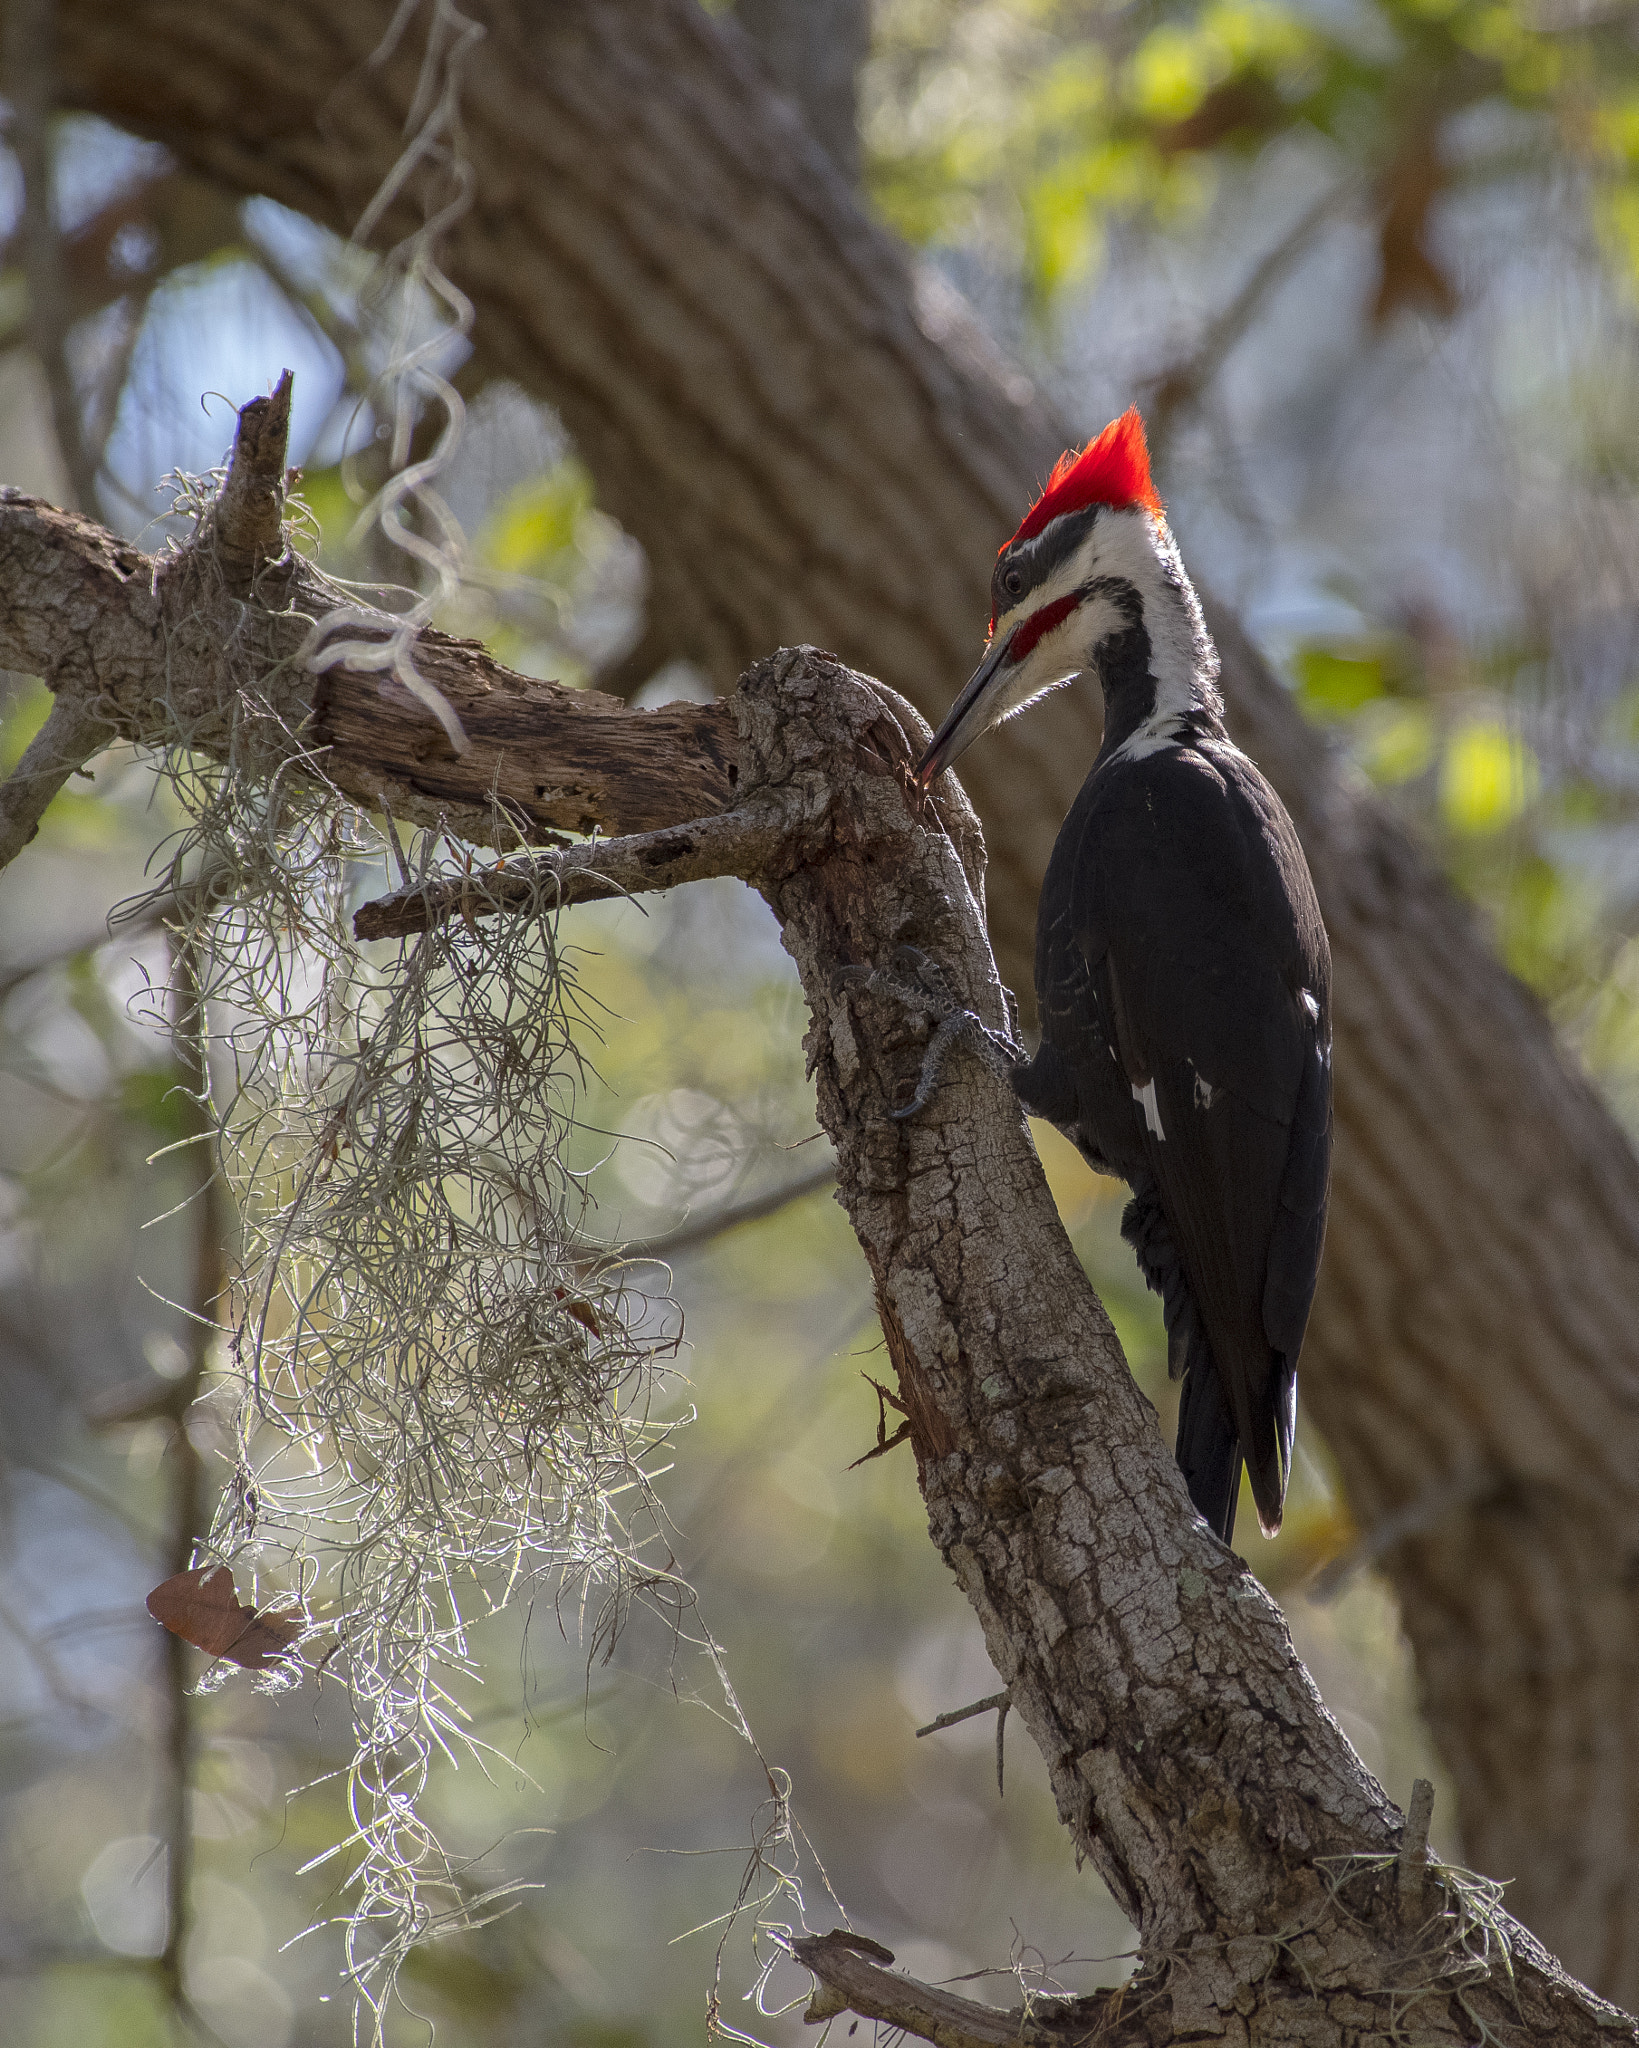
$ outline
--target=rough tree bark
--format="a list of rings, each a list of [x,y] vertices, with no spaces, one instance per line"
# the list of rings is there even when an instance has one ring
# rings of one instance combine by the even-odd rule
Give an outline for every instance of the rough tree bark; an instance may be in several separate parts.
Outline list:
[[[1639,1168],[1622,1134],[1560,1057],[1538,1009],[1489,957],[1469,918],[1380,808],[1344,781],[1240,635],[1218,618],[1233,722],[1294,809],[1316,874],[1336,953],[1338,1140],[1333,1225],[1304,1367],[1304,1403],[1336,1452],[1357,1520],[1376,1531],[1416,1651],[1431,1725],[1457,1781],[1470,1859],[1515,1883],[1517,1909],[1580,1970],[1616,1996],[1639,1999],[1639,1628],[1631,1584],[1639,1546]],[[917,283],[733,34],[686,0],[466,0],[489,31],[471,69],[464,120],[479,196],[452,249],[451,270],[475,301],[482,363],[558,404],[612,509],[648,549],[654,602],[633,679],[675,653],[695,658],[726,686],[747,660],[781,641],[825,643],[937,715],[969,668],[983,623],[988,564],[1064,432],[938,288]],[[365,67],[391,14],[386,0],[148,1],[138,8],[61,0],[61,74],[71,103],[166,143],[188,171],[234,190],[268,193],[345,233],[395,156],[417,62],[412,36],[387,63]],[[1003,975],[1025,993],[1036,888],[1048,846],[1097,744],[1094,692],[1066,692],[971,757],[970,787],[990,835],[992,928]]]
[[[600,867],[629,887],[654,889],[705,871],[741,873],[770,903],[804,983],[820,1116],[837,1149],[839,1190],[871,1269],[935,1541],[975,1607],[997,1668],[1045,1760],[1063,1823],[1141,1932],[1140,1968],[1124,1990],[1007,2015],[889,1973],[871,1943],[840,1934],[792,1943],[817,1980],[814,2019],[852,2007],[940,2043],[1215,2040],[1296,2044],[1639,2041],[1639,2025],[1572,1981],[1525,1930],[1439,1865],[1362,1766],[1295,1657],[1278,1607],[1200,1520],[1062,1227],[1013,1092],[980,1061],[957,1057],[932,1108],[908,1125],[890,1119],[919,1068],[927,1028],[890,985],[898,946],[919,945],[993,1028],[1006,1023],[1005,997],[984,932],[984,840],[959,784],[925,801],[908,777],[929,730],[903,698],[810,648],[754,664],[727,705],[699,711],[692,739],[675,717],[622,710],[510,676],[472,647],[426,634],[417,658],[474,721],[493,698],[527,697],[563,745],[578,728],[609,816],[653,826],[594,849]],[[219,755],[254,725],[266,773],[302,772],[318,745],[336,782],[368,797],[389,784],[437,814],[440,802],[397,783],[377,744],[389,725],[414,726],[469,814],[494,821],[493,762],[453,753],[443,730],[413,698],[338,729],[333,706],[380,695],[378,675],[311,674],[296,657],[307,621],[336,595],[295,555],[272,556],[289,387],[244,408],[235,462],[215,511],[180,554],[149,560],[76,517],[0,492],[0,662],[37,669],[72,713],[149,744],[171,737]],[[659,819],[648,762],[655,730],[667,730],[677,768],[672,816]],[[516,802],[543,828],[562,792],[543,753],[539,788]],[[586,849],[533,855],[535,876],[585,873]],[[503,915],[510,866],[474,879],[479,905]],[[688,815],[702,788],[718,793],[707,817]]]

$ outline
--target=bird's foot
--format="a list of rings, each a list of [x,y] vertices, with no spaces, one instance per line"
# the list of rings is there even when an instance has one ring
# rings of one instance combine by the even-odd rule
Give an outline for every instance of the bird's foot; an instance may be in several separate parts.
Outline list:
[[[891,997],[935,1021],[935,1029],[925,1051],[916,1091],[910,1103],[890,1113],[894,1120],[908,1120],[925,1109],[936,1093],[949,1052],[958,1041],[965,1041],[985,1065],[1001,1079],[1010,1081],[1013,1069],[1028,1057],[1009,1035],[991,1030],[973,1010],[961,1004],[952,992],[944,968],[914,946],[903,945],[895,949],[892,968],[870,969],[854,966],[840,970],[838,981],[859,985],[877,994]]]

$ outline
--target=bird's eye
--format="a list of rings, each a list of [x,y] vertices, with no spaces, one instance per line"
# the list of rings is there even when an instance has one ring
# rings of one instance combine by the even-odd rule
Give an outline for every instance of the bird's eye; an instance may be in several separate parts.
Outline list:
[[[1022,573],[1016,566],[1007,570],[1002,577],[1002,585],[1009,595],[1016,597],[1022,593],[1023,585]]]

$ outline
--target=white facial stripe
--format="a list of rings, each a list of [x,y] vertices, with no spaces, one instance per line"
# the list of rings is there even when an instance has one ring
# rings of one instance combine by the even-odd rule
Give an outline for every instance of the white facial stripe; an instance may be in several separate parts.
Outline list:
[[[1088,650],[1122,623],[1119,612],[1107,597],[1099,596],[1085,600],[1063,621],[1044,635],[1023,662],[1009,672],[992,702],[992,724],[998,724],[1014,716],[1047,693],[1073,680],[1085,666]],[[1026,618],[1042,606],[1034,603],[1018,610]],[[999,621],[998,634],[1005,630]]]
[[[1108,539],[1101,544],[1098,573],[1120,576],[1131,582],[1142,597],[1145,623],[1151,642],[1151,672],[1157,684],[1157,719],[1175,717],[1189,710],[1201,658],[1197,634],[1198,611],[1171,534],[1163,521],[1153,521],[1138,512],[1112,518]]]
[[[1156,711],[1118,750],[1124,758],[1140,758],[1175,743],[1181,719],[1192,707],[1202,683],[1210,687],[1217,668],[1194,595],[1167,526],[1141,510],[1102,512],[1075,552],[995,624],[996,639],[1007,635],[1041,608],[1098,578],[1111,577],[1131,584],[1140,597],[1151,646],[1150,671],[1156,686]],[[1048,633],[1010,675],[994,704],[993,722],[1000,723],[1087,668],[1098,643],[1127,622],[1110,600],[1099,596],[1082,603],[1061,626]]]
[[[1030,590],[1018,604],[997,617],[993,637],[1003,637],[1039,610],[1074,591],[1091,578],[1086,561],[1104,521],[1102,516],[1078,550],[1059,565],[1047,579]]]

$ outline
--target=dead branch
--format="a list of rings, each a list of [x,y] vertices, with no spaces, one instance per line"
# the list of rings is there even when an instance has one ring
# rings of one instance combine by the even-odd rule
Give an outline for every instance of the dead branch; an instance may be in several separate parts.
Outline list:
[[[1349,177],[1322,193],[1255,264],[1227,304],[1214,316],[1188,352],[1153,379],[1145,412],[1150,443],[1161,462],[1182,414],[1198,405],[1226,361],[1280,283],[1311,248],[1317,235],[1361,195],[1362,181]]]
[[[0,868],[8,864],[35,836],[42,815],[67,780],[110,740],[110,729],[91,705],[73,697],[56,699],[43,725],[9,777],[0,786]]]
[[[241,409],[230,470],[214,506],[212,520],[217,558],[229,589],[238,596],[250,592],[257,568],[284,553],[283,521],[285,474],[293,380],[290,370],[283,371],[270,397],[251,400]]]
[[[563,906],[664,890],[690,881],[734,875],[752,879],[787,839],[791,822],[782,809],[764,804],[745,806],[670,829],[609,840],[601,839],[528,858],[512,858],[455,879],[410,886],[362,906],[354,919],[355,936],[363,940],[409,935],[458,915],[469,920],[505,912],[550,911]]]
[[[1398,1859],[1397,1886],[1403,1911],[1421,1916],[1427,1873],[1428,1838],[1434,1799],[1434,1787],[1428,1779],[1418,1778],[1414,1782]]]
[[[991,1029],[1005,1025],[1004,998],[953,836],[924,823],[879,754],[891,729],[914,747],[921,728],[909,706],[825,656],[794,650],[753,666],[737,691],[744,798],[820,785],[830,790],[827,829],[809,855],[760,880],[804,981],[820,1118],[837,1150],[839,1191],[869,1264],[934,1538],[979,1615],[994,1666],[1044,1759],[1064,1824],[1141,1932],[1142,2012],[1113,1998],[1074,2021],[1134,2041],[1203,2034],[1331,2041],[1345,2023],[1364,2041],[1389,2039],[1412,1998],[1422,2040],[1454,2043],[1506,2024],[1512,2038],[1592,2041],[1611,2020],[1490,1903],[1486,1925],[1506,1930],[1481,1957],[1464,1945],[1473,1922],[1455,1878],[1409,1957],[1395,1878],[1406,1826],[1320,1704],[1275,1607],[1244,1565],[1205,1531],[1064,1233],[1013,1095],[978,1060],[957,1059],[925,1115],[901,1124],[890,1115],[922,1055],[902,1008],[871,978],[838,970],[882,965],[904,943],[940,959],[953,988]],[[1038,2018],[927,2004],[922,1987],[849,1982],[849,2007],[939,2042],[1027,2040]]]
[[[221,758],[248,705],[270,773],[279,760],[323,774],[344,794],[407,822],[446,826],[472,841],[513,846],[550,840],[560,831],[650,835],[724,811],[734,801],[733,718],[727,706],[681,704],[635,713],[614,698],[515,675],[474,644],[426,628],[415,640],[417,667],[453,705],[472,747],[458,755],[436,720],[397,682],[342,665],[314,675],[300,659],[313,622],[352,601],[279,535],[289,387],[244,408],[227,479],[214,513],[179,550],[150,558],[92,523],[9,489],[0,489],[0,666],[42,677],[58,698],[51,721],[0,793],[0,865],[26,843],[51,796],[96,747],[117,738],[155,749],[183,745]]]
[[[815,1976],[815,1989],[803,2018],[816,2025],[847,2010],[947,2048],[1066,2048],[1092,2040],[1113,2044],[1134,2038],[1130,2032],[1095,2031],[1103,2008],[1121,2003],[1118,1995],[1086,2000],[1046,1999],[1008,2011],[971,2000],[891,1970],[892,1952],[849,1931],[837,1930],[827,1935],[795,1937],[789,1944],[789,1953]]]

